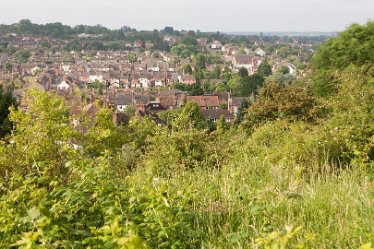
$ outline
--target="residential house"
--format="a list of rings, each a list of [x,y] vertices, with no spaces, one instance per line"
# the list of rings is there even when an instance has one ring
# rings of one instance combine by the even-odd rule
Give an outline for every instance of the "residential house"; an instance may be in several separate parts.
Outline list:
[[[228,111],[234,115],[235,116],[237,116],[238,113],[242,104],[245,102],[249,102],[250,101],[249,98],[243,97],[230,97],[228,103]]]
[[[221,49],[222,47],[222,43],[220,41],[216,40],[214,41],[209,45],[211,49]]]
[[[141,48],[143,46],[143,42],[140,40],[135,40],[134,43],[133,47],[137,48]]]
[[[124,112],[128,106],[129,106],[133,104],[133,96],[131,95],[120,94],[116,95],[112,101],[113,101],[117,111],[120,112]]]
[[[226,122],[229,123],[233,123],[235,116],[227,110],[223,109],[204,109],[206,110],[202,110],[202,113],[205,118],[214,122],[217,122],[221,117],[222,116],[224,117]]]
[[[193,75],[189,74],[185,74],[182,78],[181,76],[179,82],[185,84],[191,85],[196,84],[196,79]]]
[[[64,79],[59,85],[58,83],[57,89],[60,90],[67,90],[71,87],[70,86]]]
[[[210,96],[205,95],[201,96],[187,96],[187,102],[194,102],[202,109],[219,109],[220,107],[218,96],[214,95]]]
[[[266,54],[264,50],[260,48],[258,48],[255,50],[255,54],[256,54],[262,57],[265,57]]]
[[[156,113],[161,112],[167,110],[167,108],[163,106],[160,102],[156,101],[151,101],[145,105],[145,110],[152,113]]]
[[[154,45],[151,41],[146,41],[145,44],[145,48],[147,49],[151,49]]]

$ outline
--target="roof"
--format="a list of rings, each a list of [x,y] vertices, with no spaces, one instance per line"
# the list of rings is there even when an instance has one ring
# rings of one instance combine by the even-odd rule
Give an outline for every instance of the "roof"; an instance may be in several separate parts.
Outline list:
[[[231,103],[229,103],[233,106],[240,106],[243,102],[248,101],[249,101],[249,99],[245,97],[232,97],[231,99]]]
[[[235,60],[237,64],[251,64],[252,62],[253,57],[249,55],[237,55],[236,57],[235,55]]]
[[[144,95],[137,95],[133,96],[135,97],[135,103],[138,104],[144,104],[144,105],[148,103],[150,100],[150,96]]]
[[[188,102],[193,102],[197,103],[199,107],[215,107],[219,106],[219,101],[218,96],[188,96],[187,99]]]
[[[166,107],[175,106],[177,105],[177,101],[175,96],[173,95],[169,96],[161,96],[157,97],[157,99],[159,102],[161,104]]]
[[[196,79],[193,75],[189,74],[187,74],[182,77],[182,81],[196,81]]]
[[[132,97],[133,97],[132,95],[118,94],[114,99],[114,103],[117,105],[128,105],[132,104]]]
[[[225,109],[204,109],[203,108],[202,113],[206,119],[218,119],[222,116],[226,117],[224,118],[229,118],[234,119],[235,117],[234,115],[227,110]]]

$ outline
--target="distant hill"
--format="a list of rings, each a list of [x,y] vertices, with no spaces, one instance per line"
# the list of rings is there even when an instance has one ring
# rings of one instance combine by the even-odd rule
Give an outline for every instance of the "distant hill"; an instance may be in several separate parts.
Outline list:
[[[261,34],[264,36],[271,36],[288,37],[307,36],[313,37],[320,36],[326,36],[328,37],[337,36],[338,32],[321,32],[315,31],[317,32],[225,32],[225,33],[233,35],[256,35],[261,36]]]

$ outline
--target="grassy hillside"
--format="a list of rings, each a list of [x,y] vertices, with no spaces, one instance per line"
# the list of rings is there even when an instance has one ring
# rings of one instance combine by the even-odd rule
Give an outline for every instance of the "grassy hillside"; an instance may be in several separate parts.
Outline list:
[[[316,95],[313,89],[321,89],[322,82],[319,77],[289,85],[279,85],[268,79],[255,103],[241,112],[245,115],[240,125],[229,127],[220,120],[214,129],[203,119],[198,107],[188,103],[183,111],[166,114],[170,127],[157,126],[150,118],[133,118],[129,125],[117,127],[112,123],[110,110],[98,105],[95,117],[83,113],[79,118],[81,124],[89,127],[85,134],[73,129],[64,100],[50,94],[33,90],[28,93],[29,108],[27,112],[11,108],[9,119],[13,125],[12,134],[2,139],[0,145],[0,248],[273,248],[373,248],[374,234],[374,170],[373,166],[374,154],[374,72],[373,64],[370,58],[359,64],[339,63],[339,68],[325,60],[324,67],[314,67],[315,74],[328,76],[331,93]],[[336,51],[340,39],[354,39],[358,28],[353,26],[319,50],[315,63]],[[361,47],[372,46],[372,23],[359,27],[366,31],[360,33]]]

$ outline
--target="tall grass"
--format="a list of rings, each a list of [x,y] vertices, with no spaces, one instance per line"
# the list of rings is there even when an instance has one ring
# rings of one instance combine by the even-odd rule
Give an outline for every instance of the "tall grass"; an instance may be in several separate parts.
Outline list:
[[[319,173],[314,175],[306,174],[304,167],[313,167],[313,165],[278,165],[269,163],[263,158],[254,158],[244,151],[230,159],[229,163],[218,169],[197,168],[193,171],[179,171],[170,178],[161,180],[168,186],[169,195],[183,195],[191,204],[191,209],[197,216],[195,223],[195,229],[202,232],[205,236],[204,248],[257,248],[256,239],[267,236],[272,231],[282,230],[286,226],[301,226],[301,230],[292,239],[291,248],[298,245],[307,248],[358,248],[363,244],[374,240],[374,221],[373,186],[367,175],[363,170],[358,168],[342,169],[327,164],[319,167]],[[130,179],[140,184],[144,178],[144,170]]]

